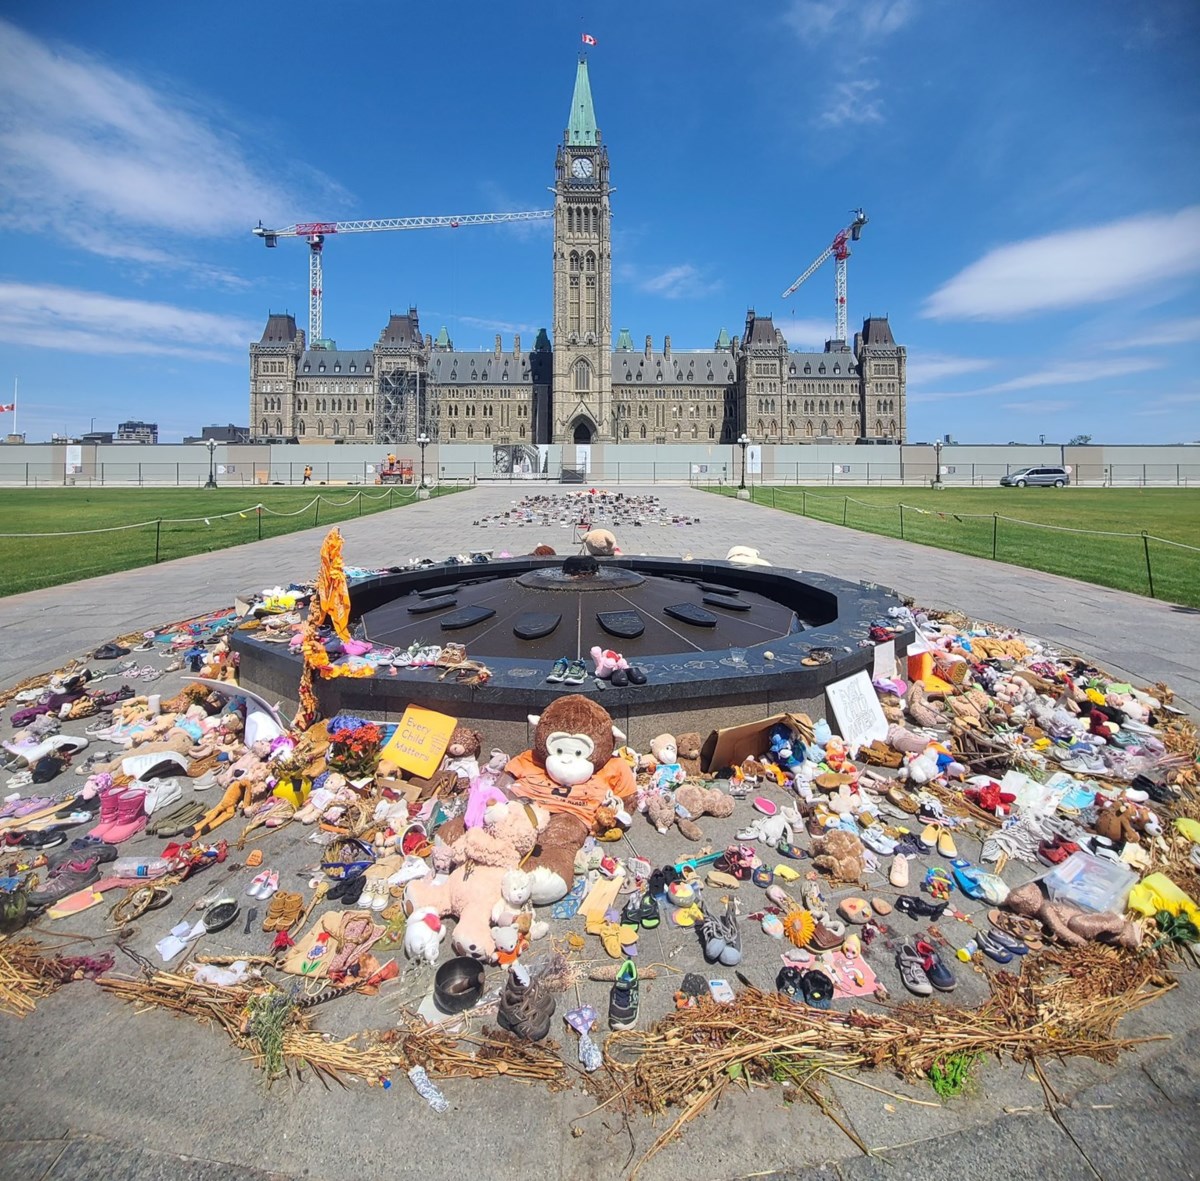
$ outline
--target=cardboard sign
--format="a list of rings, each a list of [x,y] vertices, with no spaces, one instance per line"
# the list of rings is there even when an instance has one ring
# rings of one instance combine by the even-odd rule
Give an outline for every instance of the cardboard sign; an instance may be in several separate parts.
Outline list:
[[[886,739],[888,725],[877,695],[865,670],[849,677],[826,686],[826,693],[843,739],[852,752],[876,739]]]
[[[889,640],[875,646],[873,657],[873,668],[872,679],[876,681],[888,680],[896,676],[897,664],[894,640]]]
[[[813,728],[812,720],[803,714],[780,713],[761,720],[711,732],[701,749],[701,768],[706,772],[738,765],[747,757],[761,757],[770,747],[769,732],[776,724],[784,724],[805,743],[812,742]]]
[[[430,777],[438,770],[457,722],[455,718],[411,704],[406,710],[394,733],[381,751],[381,761],[387,761],[414,775],[425,778]]]

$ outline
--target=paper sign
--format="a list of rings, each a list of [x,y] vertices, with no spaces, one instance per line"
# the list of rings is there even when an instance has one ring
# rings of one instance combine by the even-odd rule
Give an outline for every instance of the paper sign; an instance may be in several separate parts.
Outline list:
[[[875,646],[872,679],[876,681],[890,680],[896,676],[896,665],[895,640],[890,640]]]
[[[826,693],[843,738],[852,751],[877,739],[882,741],[888,733],[888,725],[875,691],[865,670],[826,686]]]
[[[457,722],[455,718],[417,706],[409,706],[392,736],[381,751],[380,760],[389,762],[414,775],[428,779],[438,770]]]

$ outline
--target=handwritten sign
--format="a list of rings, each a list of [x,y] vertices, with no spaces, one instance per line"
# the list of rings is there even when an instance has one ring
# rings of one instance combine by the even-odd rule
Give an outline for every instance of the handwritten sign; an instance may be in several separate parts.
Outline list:
[[[437,771],[457,722],[455,718],[411,704],[406,710],[394,734],[381,751],[381,761],[389,762],[414,775],[427,779]]]
[[[867,672],[863,670],[845,679],[829,684],[825,689],[841,735],[852,752],[876,739],[883,740],[888,733],[888,724]]]

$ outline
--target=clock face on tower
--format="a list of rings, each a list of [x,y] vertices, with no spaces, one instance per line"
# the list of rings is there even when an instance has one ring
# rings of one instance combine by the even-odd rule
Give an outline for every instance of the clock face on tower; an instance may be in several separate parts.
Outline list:
[[[581,156],[575,158],[572,163],[571,170],[573,176],[577,179],[586,180],[592,177],[594,170],[594,165],[591,157]]]

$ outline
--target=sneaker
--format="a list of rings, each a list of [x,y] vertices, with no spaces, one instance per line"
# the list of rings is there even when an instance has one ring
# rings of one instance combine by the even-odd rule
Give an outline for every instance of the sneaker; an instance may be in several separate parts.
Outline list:
[[[909,991],[918,996],[931,996],[933,987],[924,969],[924,957],[918,953],[916,947],[906,943],[896,955],[896,963],[899,970],[902,982]]]
[[[114,862],[120,853],[116,846],[85,837],[80,837],[72,841],[68,846],[57,850],[47,858],[47,865],[51,872],[69,860],[87,860],[95,857],[100,863]]]
[[[587,668],[583,661],[576,659],[569,662],[567,670],[562,679],[563,683],[573,685],[581,685],[587,680],[588,676]]]
[[[699,927],[700,935],[706,960],[711,963],[718,962],[726,944],[726,932],[721,919],[711,915],[704,908],[703,919]]]
[[[628,1030],[636,1024],[639,1008],[639,986],[636,965],[628,959],[622,963],[610,992],[608,1017],[610,1028],[614,1030]]]
[[[956,978],[946,965],[933,945],[923,940],[919,940],[915,946],[916,953],[922,957],[922,967],[930,985],[942,991],[952,991],[956,986]]]
[[[722,928],[725,937],[723,950],[719,953],[720,962],[727,966],[735,966],[742,961],[742,953],[736,907],[731,897],[727,902],[726,912],[721,921]]]
[[[555,661],[550,674],[545,678],[547,682],[558,683],[565,682],[571,662],[567,658],[563,657]]]
[[[502,990],[497,1013],[497,1024],[523,1040],[539,1041],[548,1035],[555,1007],[555,997],[532,981],[527,970],[517,962],[511,967]]]
[[[82,860],[64,862],[53,874],[40,889],[28,894],[28,903],[32,906],[43,907],[48,906],[73,893],[97,881],[100,877],[99,862],[95,857]]]

